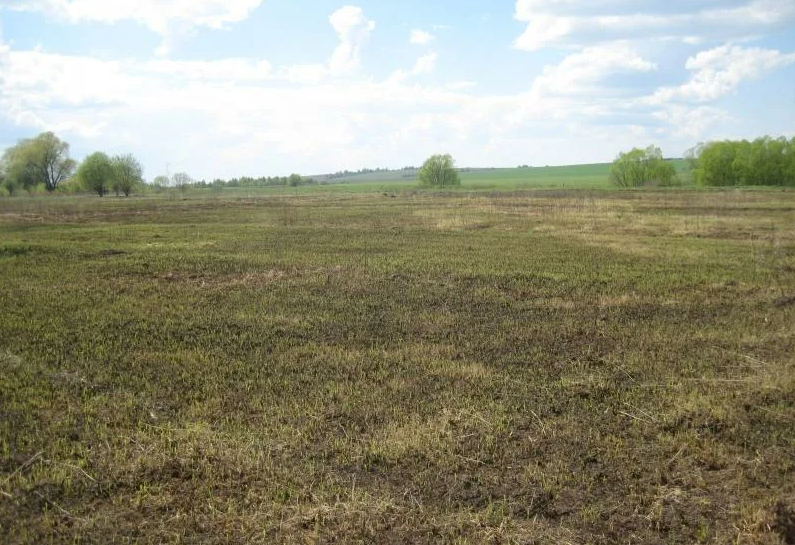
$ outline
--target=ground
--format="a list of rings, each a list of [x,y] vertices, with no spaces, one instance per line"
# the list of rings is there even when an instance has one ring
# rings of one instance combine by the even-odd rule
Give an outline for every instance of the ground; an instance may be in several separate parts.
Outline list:
[[[9,543],[81,542],[224,543],[692,543],[795,544],[795,193],[791,191],[581,190],[426,193],[407,190],[353,194],[197,194],[111,199],[80,197],[0,199],[0,528]]]

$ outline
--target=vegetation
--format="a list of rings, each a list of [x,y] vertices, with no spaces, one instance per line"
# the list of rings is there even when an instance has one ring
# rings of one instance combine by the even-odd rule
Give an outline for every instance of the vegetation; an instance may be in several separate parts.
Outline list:
[[[95,152],[84,160],[81,164],[77,172],[77,178],[86,190],[97,193],[101,198],[109,192],[114,180],[114,165],[110,158],[103,152]]]
[[[670,186],[676,177],[676,170],[673,164],[665,160],[659,147],[650,146],[645,149],[635,148],[629,152],[621,153],[611,166],[610,171],[610,177],[613,183],[620,187],[641,187],[647,185]]]
[[[759,185],[795,187],[795,139],[763,137],[752,141],[724,141],[701,144],[688,152],[688,156],[693,164],[696,182],[703,186],[754,186]]]
[[[18,188],[30,189],[40,184],[49,192],[55,191],[61,183],[73,174],[76,164],[69,156],[69,144],[60,140],[52,132],[46,132],[32,139],[21,140],[14,146],[5,150],[2,158],[3,186],[11,195]]]
[[[434,187],[442,187],[459,186],[461,183],[460,175],[456,169],[453,158],[448,154],[444,155],[435,155],[427,159],[417,174],[422,185]]]
[[[413,192],[395,199],[377,194],[238,198],[187,192],[184,198],[82,199],[0,199],[0,532],[9,543],[606,543],[747,543],[785,543],[792,510],[795,432],[795,193],[783,192],[666,191],[554,191],[448,194]]]
[[[111,161],[113,169],[113,187],[116,194],[122,193],[126,196],[129,196],[135,188],[140,186],[143,182],[143,168],[139,161],[131,154],[115,156]]]

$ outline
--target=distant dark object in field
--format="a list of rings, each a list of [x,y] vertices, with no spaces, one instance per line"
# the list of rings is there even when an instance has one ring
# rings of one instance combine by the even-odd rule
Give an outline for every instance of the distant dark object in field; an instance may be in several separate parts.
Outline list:
[[[126,252],[118,250],[112,249],[106,249],[108,250],[103,250],[97,253],[97,256],[102,257],[111,257],[115,256],[126,255]]]

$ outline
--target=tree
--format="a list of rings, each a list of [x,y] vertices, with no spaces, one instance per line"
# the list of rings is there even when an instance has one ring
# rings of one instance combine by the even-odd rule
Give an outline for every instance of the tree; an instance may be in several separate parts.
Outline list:
[[[660,148],[655,146],[650,146],[645,149],[636,148],[626,153],[622,152],[610,167],[610,177],[612,182],[621,187],[638,187],[653,183],[661,185],[670,185],[676,176],[676,169],[671,163],[664,160]]]
[[[186,173],[182,172],[178,172],[173,175],[172,179],[174,186],[179,188],[184,189],[193,184],[194,180]]]
[[[14,180],[6,175],[3,167],[0,162],[0,187],[3,187],[8,192],[9,196],[12,196],[17,187]]]
[[[112,161],[105,153],[99,152],[95,152],[84,160],[78,169],[77,176],[84,188],[97,193],[101,197],[105,195],[109,191],[114,178],[114,169]]]
[[[294,187],[301,185],[302,181],[302,178],[300,174],[291,174],[287,179],[287,186]]]
[[[435,155],[427,159],[419,171],[418,175],[422,185],[436,187],[459,186],[461,182],[459,173],[455,167],[455,163],[450,154],[443,155]]]
[[[795,136],[790,141],[786,152],[784,184],[788,186],[795,187]]]
[[[143,177],[143,168],[139,161],[130,154],[115,156],[111,161],[113,168],[113,186],[118,195],[119,191],[128,197],[138,184],[142,183]]]
[[[167,187],[170,185],[170,181],[168,177],[164,175],[159,175],[154,178],[154,179],[152,183],[154,186],[163,187]]]
[[[53,191],[57,189],[58,185],[72,175],[76,167],[75,161],[69,158],[69,144],[60,140],[51,132],[46,132],[32,139],[21,140],[14,146],[5,151],[3,158],[7,177],[11,178],[14,187],[30,188],[43,183],[47,191]]]

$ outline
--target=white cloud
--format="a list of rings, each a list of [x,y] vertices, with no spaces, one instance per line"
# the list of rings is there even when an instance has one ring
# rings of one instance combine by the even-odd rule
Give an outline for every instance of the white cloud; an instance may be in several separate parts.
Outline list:
[[[419,58],[416,62],[412,72],[415,76],[432,73],[435,69],[438,56],[437,52],[432,52]]]
[[[660,0],[648,0],[641,3],[629,0],[617,0],[584,4],[581,0],[516,0],[515,16],[517,20],[527,23],[526,30],[513,42],[516,48],[529,51],[535,51],[550,45],[575,42],[582,44],[610,41],[615,39],[675,36],[692,41],[702,39],[705,34],[716,37],[745,36],[760,29],[784,25],[795,19],[795,3],[791,0],[749,0],[738,5],[715,7],[715,0],[694,0],[688,3],[675,3],[676,12],[671,10],[671,3]]]
[[[512,108],[498,108],[486,98],[478,98],[444,87],[408,85],[396,80],[376,82],[366,79],[339,78],[294,84],[284,81],[282,70],[272,70],[266,62],[242,59],[203,63],[194,61],[112,61],[34,51],[12,51],[0,63],[0,113],[19,126],[64,131],[64,137],[102,140],[87,146],[100,146],[112,152],[127,149],[157,158],[148,161],[160,165],[167,161],[177,168],[206,176],[260,172],[279,167],[257,165],[276,157],[302,172],[311,172],[312,166],[322,164],[332,169],[380,162],[385,150],[415,148],[419,158],[426,152],[421,134],[446,134],[455,129],[458,140],[475,120],[498,119]],[[413,115],[426,115],[432,126],[422,133],[404,133],[405,121]],[[433,54],[417,62],[418,72],[427,73],[434,65]]]
[[[217,29],[227,28],[231,24],[246,20],[252,12],[262,4],[263,0],[13,0],[9,0],[6,6],[11,9],[42,12],[72,23],[87,22],[115,23],[125,20],[136,21],[164,38],[156,53],[163,55],[168,53],[176,37],[191,33],[194,28],[201,27]]]
[[[334,50],[326,64],[313,63],[288,66],[280,69],[277,74],[277,78],[294,83],[302,83],[306,84],[317,83],[330,76],[341,77],[349,76],[357,72],[361,65],[361,53],[377,23],[366,18],[362,9],[356,6],[344,6],[330,15],[329,23],[337,34],[340,42]]]
[[[351,73],[360,67],[361,60],[361,50],[368,40],[376,25],[374,21],[368,20],[360,7],[348,5],[341,8],[334,12],[329,18],[330,23],[339,36],[341,42],[334,51],[329,62],[329,67],[332,73],[336,75]]]
[[[200,27],[225,28],[228,24],[244,21],[264,0],[74,0],[11,0],[6,6],[12,9],[44,12],[72,22],[91,22],[114,23],[124,20],[132,20],[142,24],[159,34],[166,34],[173,22],[183,22]]]
[[[436,36],[426,31],[418,29],[414,29],[410,32],[409,43],[415,45],[426,45],[435,40]]]
[[[649,72],[657,69],[656,64],[644,59],[628,45],[623,43],[612,44],[585,48],[580,52],[567,56],[561,63],[545,67],[542,74],[534,81],[533,88],[534,93],[549,93],[559,95],[572,95],[593,92],[595,86],[609,76],[617,73],[636,72]]]
[[[358,6],[344,6],[328,19],[339,40],[335,48],[319,55],[317,63],[274,67],[267,60],[241,57],[207,61],[104,59],[56,54],[40,50],[19,51],[0,44],[0,116],[24,131],[54,129],[72,142],[77,153],[98,148],[111,152],[132,151],[146,163],[151,178],[167,163],[200,177],[299,172],[309,173],[363,166],[399,166],[419,163],[430,153],[449,149],[462,165],[547,164],[607,160],[619,151],[652,139],[677,154],[704,135],[712,136],[730,119],[728,113],[701,103],[699,97],[708,97],[791,61],[791,55],[745,47],[727,46],[694,55],[687,65],[694,78],[683,87],[672,87],[670,102],[648,100],[657,85],[641,79],[662,65],[657,78],[667,77],[670,60],[658,51],[659,42],[648,48],[636,42],[615,40],[568,50],[565,57],[521,84],[524,91],[501,95],[489,91],[490,86],[476,88],[480,67],[471,70],[472,81],[444,81],[436,74],[439,56],[431,48],[383,81],[360,71],[367,42],[376,27]],[[618,23],[598,13],[606,5],[615,7],[625,0],[598,0],[585,6],[580,0],[550,2],[524,1],[524,10],[556,10],[554,17],[599,18],[603,27]],[[632,18],[640,26],[653,24],[650,13]],[[670,37],[678,43],[694,33]],[[583,15],[571,15],[575,6],[584,9]],[[692,0],[702,6],[718,0]]]
[[[795,53],[784,54],[779,51],[754,47],[748,48],[730,44],[700,52],[687,60],[686,68],[694,73],[689,82],[677,87],[662,87],[646,100],[653,104],[661,104],[676,100],[692,102],[704,102],[711,101],[734,91],[743,81],[757,78],[768,71],[795,63]]]
[[[654,112],[652,116],[669,125],[673,134],[677,137],[684,138],[694,142],[699,139],[706,131],[719,122],[730,120],[730,116],[723,110],[707,106],[691,107],[676,105],[671,105],[662,110]]]
[[[287,81],[295,83],[316,83],[325,78],[329,71],[325,65],[321,64],[306,64],[304,65],[293,65],[279,70],[278,77]]]
[[[224,82],[230,82],[267,80],[271,78],[271,65],[268,61],[239,58],[232,58],[214,61],[189,61],[155,60],[142,64],[141,68],[152,73],[193,80],[216,80]]]

